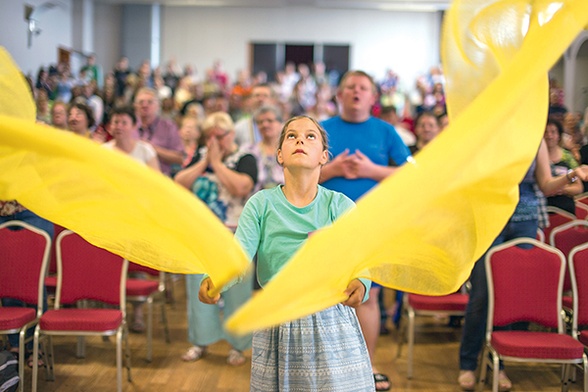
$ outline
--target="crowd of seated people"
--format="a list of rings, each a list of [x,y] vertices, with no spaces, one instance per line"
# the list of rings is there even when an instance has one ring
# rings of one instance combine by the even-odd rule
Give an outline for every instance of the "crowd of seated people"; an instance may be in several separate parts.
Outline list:
[[[325,64],[288,64],[270,80],[264,72],[252,75],[246,70],[239,71],[233,82],[218,60],[201,76],[190,64],[181,69],[172,59],[162,67],[152,68],[146,61],[134,70],[130,68],[128,58],[122,57],[113,69],[102,77],[93,57],[79,72],[74,72],[64,63],[40,69],[35,80],[30,80],[38,111],[37,120],[70,131],[128,153],[122,146],[134,146],[133,138],[147,144],[158,160],[157,166],[164,175],[175,177],[177,183],[190,190],[209,205],[226,224],[234,224],[245,200],[255,192],[282,181],[280,166],[276,166],[275,153],[276,139],[283,121],[295,115],[307,114],[321,121],[339,114],[335,97],[339,74],[325,70]],[[407,145],[415,152],[420,150],[443,129],[447,122],[443,75],[440,67],[432,67],[429,72],[416,80],[414,92],[402,89],[399,76],[390,69],[378,84],[380,96],[372,110],[373,115],[394,125]],[[551,87],[549,121],[546,125],[545,140],[554,177],[588,162],[587,121],[579,113],[568,112],[563,105],[562,90],[554,82]],[[121,135],[119,123],[113,131],[112,113],[121,115],[120,107],[132,108],[137,117],[134,132]],[[548,203],[573,211],[573,196],[583,191],[578,183],[564,193],[548,198]],[[188,362],[206,355],[207,337],[200,340],[189,335],[193,345],[182,358]],[[246,345],[235,343],[228,359],[229,365],[243,364],[242,352]],[[137,307],[131,327],[137,332],[144,330],[141,310]],[[218,188],[218,200],[209,199],[212,185]],[[215,122],[219,112],[225,113],[222,122],[224,128]],[[230,220],[225,216],[227,208],[235,210]],[[214,171],[210,162],[225,162]],[[201,178],[205,172],[210,178],[205,184]],[[193,326],[201,323],[190,314]],[[228,181],[222,173],[229,166]]]

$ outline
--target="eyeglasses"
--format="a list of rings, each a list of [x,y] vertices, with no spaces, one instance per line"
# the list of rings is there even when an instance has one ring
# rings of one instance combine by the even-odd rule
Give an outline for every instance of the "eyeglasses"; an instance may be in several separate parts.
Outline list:
[[[226,131],[219,135],[215,135],[216,139],[220,141],[221,140],[226,137],[230,132],[231,134],[231,130],[226,130]]]

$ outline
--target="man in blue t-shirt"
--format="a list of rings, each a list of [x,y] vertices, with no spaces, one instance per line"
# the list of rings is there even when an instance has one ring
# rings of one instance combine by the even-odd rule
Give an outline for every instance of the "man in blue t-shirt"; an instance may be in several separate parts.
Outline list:
[[[336,97],[340,107],[340,115],[324,121],[322,124],[327,132],[329,140],[329,150],[333,159],[322,168],[320,182],[327,188],[341,192],[355,201],[366,193],[398,168],[390,165],[402,165],[411,157],[410,152],[392,125],[371,116],[371,108],[377,101],[377,91],[373,79],[363,71],[349,71],[342,78],[338,88]],[[357,313],[367,345],[371,360],[377,391],[388,391],[391,386],[387,377],[379,372],[373,364],[374,355],[380,330],[380,312],[378,302],[378,296],[381,286],[372,284],[368,300],[357,309]]]

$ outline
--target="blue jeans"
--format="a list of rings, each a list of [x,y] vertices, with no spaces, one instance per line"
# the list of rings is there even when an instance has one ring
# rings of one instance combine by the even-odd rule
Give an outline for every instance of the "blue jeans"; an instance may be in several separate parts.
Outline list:
[[[459,353],[460,359],[460,369],[475,371],[478,363],[478,358],[484,344],[487,320],[488,300],[487,280],[484,260],[486,255],[484,254],[481,258],[477,260],[471,273],[470,278],[471,287],[469,301],[466,310],[465,319]],[[530,220],[517,222],[509,221],[505,227],[495,240],[491,247],[495,246],[516,238],[525,237],[535,238],[537,233],[538,224],[537,220]]]
[[[54,230],[54,224],[40,217],[29,210],[25,210],[8,216],[0,216],[0,223],[2,223],[13,220],[22,221],[47,232],[50,238],[53,238]],[[3,306],[27,306],[36,308],[36,305],[28,305],[19,300],[8,298],[3,298],[1,302]],[[18,334],[8,334],[8,342],[12,348],[17,348],[19,344],[19,338]],[[26,336],[28,337],[32,336],[35,327],[28,329]],[[31,341],[26,344],[26,349],[30,351],[33,347],[33,342]],[[47,295],[45,291],[44,299],[43,310],[44,312],[47,308],[47,304],[46,299]]]

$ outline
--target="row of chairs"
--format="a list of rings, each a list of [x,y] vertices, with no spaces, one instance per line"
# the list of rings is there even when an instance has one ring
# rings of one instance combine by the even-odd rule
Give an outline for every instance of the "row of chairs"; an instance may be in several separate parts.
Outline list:
[[[415,320],[417,316],[452,316],[459,317],[464,315],[469,298],[465,284],[459,292],[444,296],[427,296],[407,293],[404,297],[404,307],[408,322],[400,324],[402,328],[397,353],[398,358],[401,354],[401,349],[405,338],[408,344],[407,375],[409,379],[413,377],[413,366],[415,331]],[[544,231],[538,229],[537,240],[548,243],[563,252],[566,259],[574,247],[588,242],[588,220],[579,220],[573,215],[553,207],[548,207],[550,222],[550,227]],[[570,275],[566,270],[563,289],[564,295],[562,301],[569,318],[572,311],[573,302],[571,292],[571,284]],[[577,203],[588,206],[588,194],[582,201]]]
[[[130,352],[127,340],[126,305],[128,299],[147,303],[147,360],[152,361],[153,302],[160,302],[166,341],[170,341],[165,310],[165,274],[133,263],[91,244],[78,235],[68,230],[60,231],[54,242],[57,271],[56,277],[47,277],[52,242],[47,233],[21,221],[11,221],[0,225],[0,248],[2,252],[0,267],[2,282],[0,286],[0,298],[12,298],[36,305],[36,309],[24,307],[0,307],[0,334],[19,333],[19,361],[20,391],[24,390],[24,372],[25,344],[32,339],[26,337],[26,331],[34,325],[32,390],[37,391],[39,348],[43,337],[47,379],[54,380],[54,355],[51,337],[57,335],[72,335],[78,337],[78,356],[84,357],[83,337],[93,335],[116,336],[117,391],[122,391],[122,346],[124,340],[128,378],[131,382]],[[43,313],[43,304],[46,300],[47,286],[51,289],[52,278],[55,282],[55,292],[54,307]],[[157,280],[148,280],[127,278],[129,271],[141,272],[157,276]],[[80,307],[79,303],[95,301],[105,305],[101,307]]]

